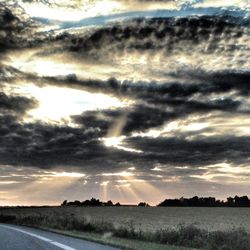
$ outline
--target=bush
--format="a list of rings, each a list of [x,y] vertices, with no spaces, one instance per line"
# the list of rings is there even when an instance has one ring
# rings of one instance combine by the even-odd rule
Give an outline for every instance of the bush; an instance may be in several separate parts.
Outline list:
[[[14,215],[5,215],[1,214],[0,217],[0,222],[3,223],[11,223],[15,222],[16,218],[16,216]]]
[[[250,248],[250,239],[249,235],[246,231],[242,229],[237,229],[239,230],[235,230],[228,232],[213,232],[209,234],[208,242],[207,243],[205,248],[208,250],[218,249],[219,250],[233,250],[237,249],[238,250],[249,250]]]
[[[203,246],[205,241],[207,240],[207,235],[206,231],[199,229],[196,227],[192,225],[188,225],[190,226],[181,226],[179,230],[179,245],[181,245],[191,247],[198,247],[198,248]]]

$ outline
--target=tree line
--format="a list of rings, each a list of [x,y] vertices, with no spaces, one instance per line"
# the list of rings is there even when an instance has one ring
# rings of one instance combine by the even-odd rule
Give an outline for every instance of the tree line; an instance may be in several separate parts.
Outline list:
[[[90,200],[86,200],[81,202],[82,201],[77,200],[69,202],[67,200],[63,201],[64,202],[60,205],[63,206],[120,206],[120,203],[119,202],[114,204],[111,200],[107,201],[108,202],[103,202],[98,199],[92,198]]]
[[[179,199],[167,199],[160,203],[158,206],[163,207],[171,206],[192,207],[198,206],[199,207],[250,207],[250,199],[246,196],[242,196],[240,197],[236,195],[234,198],[230,197],[228,197],[226,201],[220,200],[216,200],[216,198],[212,197],[201,197],[195,196],[191,198],[183,198],[183,197]]]
[[[186,198],[182,197],[179,199],[166,199],[157,205],[159,207],[250,207],[250,199],[246,196],[241,196],[241,197],[236,195],[235,197],[228,197],[226,201],[220,200],[215,199],[217,198],[211,197],[201,197],[195,196],[191,198]],[[69,203],[66,199],[61,205],[62,206],[125,206],[127,205],[122,205],[118,202],[114,203],[110,200],[106,202],[101,201],[98,199],[92,198],[89,200],[81,201],[77,200],[73,201],[69,201]],[[145,202],[141,202],[136,206],[142,207],[146,207],[151,206],[147,203]]]

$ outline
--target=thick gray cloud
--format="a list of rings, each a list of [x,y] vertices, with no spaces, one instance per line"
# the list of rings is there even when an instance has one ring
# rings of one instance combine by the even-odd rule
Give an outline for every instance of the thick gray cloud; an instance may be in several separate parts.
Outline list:
[[[198,71],[190,71],[177,72],[180,74],[171,73],[171,76],[175,77],[175,80],[161,84],[157,84],[156,82],[142,82],[120,81],[114,78],[110,78],[108,81],[94,80],[79,80],[75,74],[69,75],[66,77],[45,77],[42,79],[44,83],[60,86],[66,86],[84,89],[88,91],[99,92],[121,96],[127,96],[139,98],[147,100],[149,97],[156,98],[166,97],[175,98],[186,98],[199,93],[205,95],[213,93],[226,93],[232,91],[237,91],[239,95],[249,95],[249,90],[248,83],[250,79],[250,73],[247,71],[243,72],[233,71],[210,72]],[[31,75],[27,78],[33,79]],[[186,82],[183,84],[183,80]]]
[[[31,26],[32,22],[24,17],[25,13],[24,12],[20,7],[16,6],[17,9],[21,11],[21,13],[16,11],[18,13],[15,13],[15,11],[14,6],[9,6],[3,3],[0,3],[0,43],[1,51],[5,49],[10,48],[22,47],[22,43],[24,43],[24,39],[21,38],[25,34],[24,30],[29,28]],[[26,40],[24,44],[27,44]]]
[[[119,168],[117,161],[124,162],[126,164],[127,159],[134,155],[129,153],[105,147],[103,143],[97,138],[101,135],[98,129],[89,127],[85,129],[83,128],[73,128],[66,126],[55,126],[37,123],[27,124],[21,124],[14,116],[0,116],[0,136],[1,146],[0,148],[1,164],[6,165],[21,166],[32,166],[47,169],[45,168],[62,167],[67,166],[67,168],[71,167],[77,167],[94,172],[109,170],[116,166]]]
[[[249,163],[248,155],[250,150],[249,137],[221,136],[217,136],[213,137],[205,137],[197,138],[193,140],[187,139],[185,137],[175,138],[177,137],[169,138],[161,138],[139,137],[135,137],[127,139],[128,144],[133,147],[139,148],[148,154],[144,156],[149,160],[154,160],[162,164],[171,164],[183,166],[187,165],[196,166],[203,166],[224,162],[238,164],[245,164]]]
[[[188,114],[198,112],[212,112],[213,110],[228,111],[237,110],[239,103],[227,100],[219,102],[202,104],[197,102],[193,103],[186,100],[178,101],[173,100],[167,104],[174,108],[171,112],[164,111],[163,106],[148,106],[138,105],[128,108],[112,110],[94,111],[89,111],[77,116],[71,117],[81,127],[73,128],[66,125],[62,126],[36,123],[23,123],[20,116],[37,104],[35,100],[19,96],[8,96],[3,93],[0,96],[0,109],[2,113],[0,117],[1,163],[9,165],[17,165],[36,166],[40,168],[49,168],[62,165],[79,167],[83,166],[84,170],[87,170],[95,172],[109,170],[116,166],[119,170],[119,161],[122,166],[131,164],[135,164],[143,168],[151,168],[155,164],[189,165],[194,166],[213,164],[226,161],[236,164],[245,164],[249,161],[247,155],[249,151],[249,137],[245,137],[225,136],[196,138],[191,141],[185,137],[191,134],[184,134],[179,138],[174,137],[170,138],[132,137],[127,137],[124,142],[125,146],[141,151],[143,153],[127,152],[113,147],[107,148],[100,139],[106,136],[109,130],[122,115],[126,114],[126,122],[121,132],[121,135],[129,135],[133,132],[140,132],[155,127],[157,127],[168,121],[178,118],[183,118]],[[99,165],[101,162],[106,164]]]
[[[42,168],[49,168],[63,165],[79,167],[83,166],[84,170],[89,169],[95,172],[109,170],[116,166],[119,170],[120,161],[121,166],[135,164],[141,167],[151,168],[156,164],[190,165],[194,166],[210,164],[226,161],[236,164],[245,164],[249,161],[246,157],[249,147],[247,143],[248,137],[224,137],[220,135],[216,137],[205,137],[200,140],[196,138],[190,142],[186,137],[197,133],[182,134],[180,138],[172,138],[130,137],[133,132],[142,132],[161,126],[166,123],[178,119],[186,119],[189,115],[198,114],[207,114],[217,111],[223,112],[223,117],[227,118],[227,113],[231,115],[234,113],[236,117],[243,113],[248,114],[249,110],[245,108],[244,112],[240,109],[242,104],[238,97],[247,95],[249,73],[218,72],[209,74],[202,72],[191,73],[187,75],[183,75],[189,83],[167,83],[159,85],[155,83],[120,82],[114,78],[107,81],[90,80],[88,81],[78,80],[76,76],[72,75],[65,78],[53,77],[45,77],[41,80],[48,85],[74,87],[94,92],[99,92],[122,97],[132,98],[138,103],[128,107],[84,112],[83,114],[72,116],[72,121],[81,127],[73,128],[66,125],[62,126],[34,123],[22,124],[18,118],[6,115],[1,118],[2,143],[1,158],[2,164],[34,166]],[[107,148],[100,139],[107,136],[109,130],[124,114],[127,120],[119,134],[129,136],[124,142],[127,147],[142,151],[144,153],[127,152],[113,147]],[[13,97],[1,94],[1,109],[10,110],[12,109],[23,113],[34,106],[36,101],[21,97]],[[225,94],[236,90],[238,94],[229,98],[205,99],[192,100],[190,98],[198,94],[205,97],[215,94]],[[13,72],[14,80],[17,73],[22,77],[22,72]],[[39,80],[36,76],[28,76],[29,79]],[[200,83],[191,83],[199,79]],[[26,80],[27,75],[23,75]]]
[[[85,171],[96,173],[100,171],[110,171],[115,168],[116,171],[132,164],[134,164],[142,169],[152,168],[155,164],[172,164],[179,166],[202,166],[224,162],[236,164],[245,164],[249,163],[248,153],[250,149],[249,136],[220,136],[196,138],[192,140],[186,138],[186,136],[165,138],[160,137],[156,138],[148,137],[128,137],[124,142],[124,146],[142,151],[143,153],[128,152],[111,147],[107,148],[98,138],[104,136],[104,132],[108,126],[103,121],[91,120],[91,113],[86,118],[87,123],[81,120],[85,126],[80,128],[74,128],[66,126],[56,126],[41,124],[22,124],[16,120],[14,116],[1,116],[0,136],[1,144],[0,154],[1,158],[1,163],[8,165],[36,166],[40,168],[46,168],[66,166],[76,167]],[[141,124],[128,124],[126,129],[134,129],[133,125],[138,129]]]
[[[7,96],[5,93],[1,92],[0,93],[0,109],[1,113],[7,113],[22,114],[26,112],[27,110],[35,108],[38,104],[34,99],[29,99],[25,97],[19,96]]]
[[[244,27],[249,25],[248,19],[224,16],[205,16],[197,18],[195,15],[194,17],[176,18],[159,18],[145,19],[143,18],[114,24],[109,27],[100,28],[89,33],[89,35],[84,34],[84,36],[65,34],[57,37],[60,40],[64,40],[67,49],[71,51],[97,58],[100,56],[108,56],[111,51],[118,53],[126,51],[131,51],[138,50],[142,52],[146,50],[154,51],[161,50],[167,54],[177,52],[200,50],[205,54],[215,53],[232,53],[237,50],[239,50],[241,45],[237,41],[245,34]],[[220,46],[221,41],[225,41],[224,46]],[[198,47],[203,44],[207,46]],[[234,41],[234,43],[228,41]]]
[[[200,102],[196,101],[178,100],[170,99],[168,100],[163,100],[159,106],[136,105],[128,108],[112,110],[94,111],[86,112],[81,115],[77,115],[72,117],[75,122],[82,125],[84,128],[93,127],[98,129],[102,132],[103,136],[107,133],[109,128],[121,117],[126,114],[126,122],[121,132],[121,135],[128,135],[134,132],[142,132],[151,128],[159,127],[165,123],[180,118],[185,119],[189,115],[206,113],[216,111],[237,112],[237,108],[240,106],[240,102],[231,100],[232,99],[219,100],[212,102]],[[158,102],[158,99],[153,101]],[[171,108],[171,111],[166,110]],[[248,113],[250,111],[244,111]]]

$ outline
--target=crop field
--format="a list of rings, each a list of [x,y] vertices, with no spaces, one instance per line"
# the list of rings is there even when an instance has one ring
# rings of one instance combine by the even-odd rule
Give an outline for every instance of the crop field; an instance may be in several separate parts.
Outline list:
[[[250,249],[250,208],[236,208],[174,207],[138,207],[132,206],[110,207],[86,207],[65,206],[61,207],[34,207],[0,208],[0,222],[42,228],[42,229],[57,230],[59,232],[82,237],[89,239],[93,237],[96,240],[107,243],[111,240],[115,245],[120,247],[129,246],[129,249],[141,249],[141,244],[147,245],[144,249],[153,249],[162,250],[177,249],[171,246],[183,247],[187,249],[191,248],[212,250],[217,249],[242,250],[246,250]],[[123,243],[126,245],[121,245],[122,240],[129,240],[130,243]],[[134,240],[139,240],[138,246],[136,248]],[[92,236],[87,236],[89,232]]]
[[[133,226],[136,230],[140,230],[148,232],[153,232],[160,229],[174,229],[182,224],[186,226],[190,225],[194,225],[195,227],[209,231],[227,231],[239,228],[243,228],[248,232],[250,232],[250,208],[217,208],[195,207],[139,207],[127,206],[125,207],[60,207],[26,208],[12,208],[0,209],[0,214],[11,214],[19,217],[32,216],[43,216],[57,218],[68,216],[74,217],[79,220],[84,219],[90,222],[110,222],[116,227],[129,227]]]

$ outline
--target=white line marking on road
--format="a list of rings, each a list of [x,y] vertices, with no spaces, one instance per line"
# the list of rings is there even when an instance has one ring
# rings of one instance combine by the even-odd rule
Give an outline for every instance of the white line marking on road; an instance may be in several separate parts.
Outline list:
[[[76,249],[66,245],[60,243],[52,240],[48,238],[40,236],[36,234],[28,232],[29,231],[24,230],[9,226],[5,225],[0,225],[0,227],[2,227],[17,231],[31,236],[39,239],[43,241],[47,242],[60,248],[64,250],[76,250]]]
[[[60,243],[56,242],[51,242],[51,244],[58,246],[58,247],[63,249],[66,250],[72,250],[74,249],[70,247]]]

